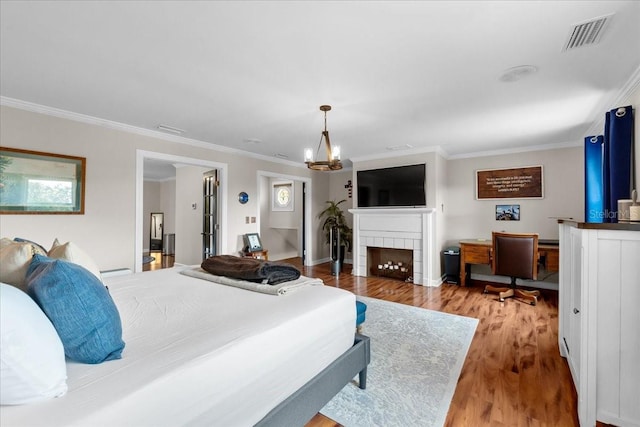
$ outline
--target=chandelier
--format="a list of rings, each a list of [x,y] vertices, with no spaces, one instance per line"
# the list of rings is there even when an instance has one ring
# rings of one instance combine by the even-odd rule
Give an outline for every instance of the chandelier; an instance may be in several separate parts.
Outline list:
[[[338,170],[342,169],[342,165],[340,161],[340,147],[336,146],[332,148],[330,142],[329,134],[327,130],[327,121],[326,117],[327,111],[331,110],[331,105],[321,105],[320,110],[324,112],[324,130],[321,135],[316,154],[317,157],[324,137],[327,159],[328,160],[320,161],[313,161],[313,152],[311,148],[306,148],[304,154],[304,158],[308,168],[314,170],[323,171]]]

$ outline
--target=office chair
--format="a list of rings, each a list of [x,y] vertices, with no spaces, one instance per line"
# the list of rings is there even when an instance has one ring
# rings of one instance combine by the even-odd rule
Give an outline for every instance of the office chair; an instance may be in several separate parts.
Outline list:
[[[491,257],[492,273],[496,275],[509,276],[511,280],[510,287],[495,287],[488,284],[485,288],[484,293],[490,292],[499,294],[499,299],[502,303],[505,298],[516,297],[529,301],[530,305],[535,305],[540,294],[538,290],[529,291],[516,288],[516,278],[537,280],[538,260],[539,256],[538,249],[538,233],[512,233],[492,232],[492,246]]]

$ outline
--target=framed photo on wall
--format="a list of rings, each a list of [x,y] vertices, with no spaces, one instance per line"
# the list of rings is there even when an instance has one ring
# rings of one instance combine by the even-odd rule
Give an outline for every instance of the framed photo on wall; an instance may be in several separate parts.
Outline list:
[[[489,199],[527,198],[540,199],[544,198],[543,173],[543,167],[540,165],[536,166],[532,166],[486,170],[476,170],[476,200]]]
[[[496,220],[503,221],[520,221],[520,205],[518,204],[516,205],[496,205],[496,209],[495,213],[496,217]]]
[[[86,158],[58,154],[33,151],[4,147],[0,147],[0,214],[84,214],[85,175],[86,163]]]

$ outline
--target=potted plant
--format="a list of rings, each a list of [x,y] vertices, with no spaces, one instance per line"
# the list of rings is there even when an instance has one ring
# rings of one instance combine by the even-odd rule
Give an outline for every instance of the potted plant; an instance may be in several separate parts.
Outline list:
[[[347,201],[344,199],[338,202],[332,201],[327,201],[327,206],[318,216],[319,219],[324,219],[322,226],[325,236],[326,243],[332,243],[335,252],[336,241],[334,236],[334,242],[331,242],[331,229],[337,229],[340,239],[340,266],[343,266],[345,250],[351,252],[352,234],[352,229],[348,226],[343,212],[339,205]]]

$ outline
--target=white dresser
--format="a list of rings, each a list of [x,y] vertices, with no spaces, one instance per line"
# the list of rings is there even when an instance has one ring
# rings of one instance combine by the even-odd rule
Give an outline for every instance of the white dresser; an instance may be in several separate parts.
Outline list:
[[[595,426],[596,420],[619,426],[640,426],[640,224],[604,224],[582,223],[560,220],[559,345],[561,355],[567,359],[578,395],[578,414],[581,426]]]

